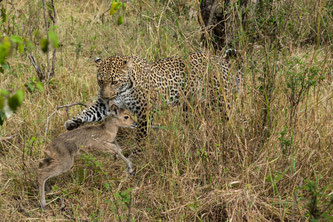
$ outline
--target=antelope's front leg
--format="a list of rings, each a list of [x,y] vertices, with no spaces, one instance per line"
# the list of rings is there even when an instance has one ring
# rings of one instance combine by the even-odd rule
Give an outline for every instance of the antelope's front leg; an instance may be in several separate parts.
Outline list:
[[[121,148],[117,143],[118,142],[112,142],[114,143],[107,142],[107,147],[114,152],[116,152],[117,155],[126,163],[128,170],[129,174],[131,175],[135,174],[134,173],[132,166],[133,165],[131,161],[125,157],[122,153],[122,149]]]

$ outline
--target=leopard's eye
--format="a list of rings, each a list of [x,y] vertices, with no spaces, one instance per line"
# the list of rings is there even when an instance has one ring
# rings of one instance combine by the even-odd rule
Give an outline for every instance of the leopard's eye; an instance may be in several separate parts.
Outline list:
[[[126,121],[129,117],[130,116],[124,116],[124,118]]]

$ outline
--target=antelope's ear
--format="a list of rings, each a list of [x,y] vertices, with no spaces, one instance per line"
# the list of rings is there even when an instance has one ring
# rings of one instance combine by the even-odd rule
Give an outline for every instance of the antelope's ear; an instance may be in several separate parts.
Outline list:
[[[94,60],[97,65],[99,65],[102,61],[102,59],[98,57],[94,57]]]
[[[111,115],[117,116],[119,114],[119,110],[118,106],[117,106],[114,104],[113,103],[110,107],[111,113]]]

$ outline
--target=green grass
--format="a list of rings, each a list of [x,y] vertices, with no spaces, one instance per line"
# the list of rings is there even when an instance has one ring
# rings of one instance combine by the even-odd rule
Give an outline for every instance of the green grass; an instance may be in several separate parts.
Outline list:
[[[332,45],[332,4],[328,1],[293,1],[292,7],[287,7],[286,3],[274,3],[270,12],[256,17],[251,8],[244,26],[245,31],[241,31],[238,15],[232,14],[235,39],[233,43],[239,51],[244,64],[244,76],[242,88],[234,97],[231,108],[228,112],[229,121],[225,121],[214,107],[194,106],[187,123],[183,118],[182,107],[174,107],[157,111],[154,122],[164,126],[157,130],[150,129],[148,139],[142,155],[134,158],[135,176],[129,177],[122,160],[114,160],[113,156],[95,153],[76,159],[75,167],[69,172],[49,181],[51,189],[47,194],[47,202],[52,201],[44,212],[39,209],[36,170],[46,144],[65,130],[66,112],[61,110],[51,118],[48,134],[44,138],[46,119],[57,106],[77,102],[92,103],[98,93],[94,55],[103,58],[116,54],[136,55],[152,61],[172,55],[185,56],[199,49],[201,32],[196,16],[197,6],[196,2],[178,1],[130,1],[125,9],[112,16],[106,13],[103,24],[99,16],[108,8],[105,1],[56,1],[57,19],[57,33],[60,45],[57,51],[55,76],[50,83],[44,83],[44,90],[26,91],[22,107],[0,127],[0,137],[13,137],[0,141],[0,211],[3,219],[14,221],[55,220],[98,221],[131,221],[326,221],[332,220],[333,164],[333,121],[332,78],[333,74]],[[30,26],[33,31],[33,41],[36,46],[33,52],[40,62],[45,63],[45,56],[39,48],[40,38],[45,37],[40,1],[22,1],[14,6],[7,0],[2,5],[9,11],[8,20],[0,30],[7,35],[16,34],[29,39]],[[15,91],[37,76],[25,53],[19,54],[14,50],[8,60],[11,68],[0,74],[0,88]],[[127,153],[135,146],[134,131],[126,130],[120,136],[120,143]],[[81,111],[81,107],[72,107],[69,112],[72,117]],[[118,15],[123,15],[124,23],[118,27],[117,22]]]

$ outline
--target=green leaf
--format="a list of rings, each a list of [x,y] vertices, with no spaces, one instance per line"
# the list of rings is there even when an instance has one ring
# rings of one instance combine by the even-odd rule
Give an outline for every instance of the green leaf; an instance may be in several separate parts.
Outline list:
[[[19,53],[22,53],[24,48],[24,46],[22,38],[16,35],[14,35],[10,37],[11,41],[17,44],[18,44],[18,49]]]
[[[10,93],[6,90],[0,89],[0,94],[6,96],[10,95],[8,94]]]
[[[120,2],[118,2],[115,8],[115,10],[119,10],[119,9],[122,5],[122,3]]]
[[[30,93],[33,93],[35,89],[35,87],[31,82],[27,82],[29,83],[24,84],[27,89]]]
[[[0,110],[2,110],[3,109],[5,100],[2,96],[1,94],[0,97]]]
[[[52,43],[54,48],[58,48],[59,40],[58,42],[58,37],[54,31],[52,30],[50,30],[48,34],[50,42]]]
[[[118,25],[124,24],[123,23],[123,16],[119,16],[118,19]]]
[[[43,83],[42,83],[38,81],[37,83],[36,81],[36,88],[40,90],[41,91],[43,91]]]
[[[13,96],[8,99],[8,104],[11,110],[15,112],[20,105],[22,104],[24,97],[24,91],[22,90],[18,90]]]
[[[9,54],[11,45],[11,43],[8,36],[5,36],[3,39],[2,43],[0,43],[0,64],[4,64],[6,60],[6,58]]]
[[[112,2],[112,4],[110,10],[110,15],[111,15],[115,14],[120,7],[121,7],[122,3],[118,2],[114,2],[116,1]]]
[[[31,41],[27,40],[28,41],[25,41],[26,48],[30,51],[34,49],[35,48],[33,43]]]
[[[104,182],[104,187],[108,190],[110,190],[110,184],[106,182],[105,184]]]
[[[48,47],[49,43],[48,39],[41,39],[41,42],[40,43],[42,51],[45,53],[48,51]]]
[[[5,63],[1,65],[4,70],[6,69],[9,70],[10,68],[8,64],[9,63]]]
[[[6,113],[0,110],[0,126],[4,124],[3,123],[5,119],[6,115],[4,114]]]
[[[2,6],[0,13],[2,20],[3,23],[5,23],[7,19],[6,9],[3,7]]]

